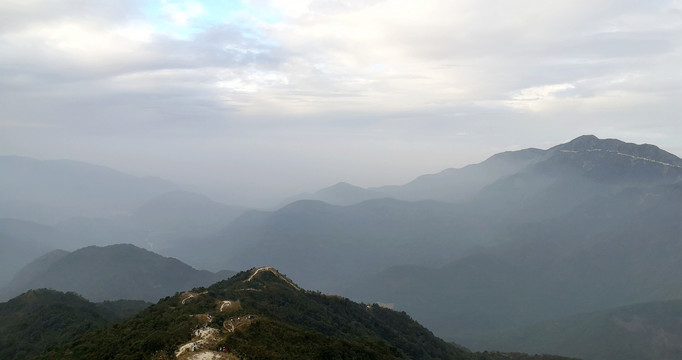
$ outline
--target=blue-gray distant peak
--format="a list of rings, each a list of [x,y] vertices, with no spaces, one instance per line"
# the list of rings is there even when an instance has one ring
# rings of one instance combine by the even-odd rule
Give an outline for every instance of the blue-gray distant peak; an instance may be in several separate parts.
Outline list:
[[[634,160],[648,160],[676,166],[682,166],[682,159],[654,145],[648,144],[639,144],[627,143],[617,139],[600,139],[593,135],[583,135],[567,143],[556,146],[549,150],[565,152],[586,152],[590,151],[594,152],[603,151],[622,156],[629,157]]]

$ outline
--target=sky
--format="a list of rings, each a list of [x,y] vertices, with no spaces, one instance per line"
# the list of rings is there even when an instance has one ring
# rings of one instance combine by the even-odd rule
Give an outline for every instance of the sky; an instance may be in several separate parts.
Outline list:
[[[0,155],[17,155],[45,159],[70,159],[108,166],[140,176],[159,176],[204,190],[226,202],[254,205],[304,192],[310,192],[343,181],[366,187],[405,183],[420,175],[477,163],[498,152],[532,147],[547,148],[584,134],[655,145],[682,157],[682,1],[578,0],[531,1],[527,0],[226,0],[184,1],[162,0],[4,0],[0,2]]]

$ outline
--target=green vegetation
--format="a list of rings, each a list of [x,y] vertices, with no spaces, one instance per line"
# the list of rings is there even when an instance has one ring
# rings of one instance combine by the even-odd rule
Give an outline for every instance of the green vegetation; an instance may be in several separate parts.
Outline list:
[[[56,345],[68,343],[76,337],[93,330],[104,328],[136,313],[150,304],[139,301],[119,301],[102,304],[94,304],[73,293],[64,293],[51,290],[41,289],[27,292],[5,303],[0,304],[0,359],[21,359],[36,355]]]
[[[178,351],[196,343],[204,344],[199,351],[209,351],[218,356],[222,356],[218,350],[224,347],[228,349],[230,356],[245,359],[445,359],[480,360],[486,359],[539,360],[560,359],[556,357],[531,357],[520,354],[486,353],[472,353],[467,350],[439,339],[404,313],[392,311],[375,305],[369,306],[352,302],[348,299],[302,290],[274,269],[267,268],[240,273],[228,280],[222,281],[207,288],[198,288],[163,299],[157,304],[142,311],[136,316],[112,327],[99,329],[82,335],[69,344],[52,349],[36,358],[43,360],[87,359],[110,360],[175,359]],[[198,341],[197,329],[206,331],[205,337]],[[229,300],[231,305],[223,306]]]

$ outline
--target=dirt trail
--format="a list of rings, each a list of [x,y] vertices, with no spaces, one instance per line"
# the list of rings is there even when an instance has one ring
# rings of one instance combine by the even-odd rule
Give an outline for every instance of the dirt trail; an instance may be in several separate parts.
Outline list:
[[[175,354],[175,358],[179,360],[239,360],[239,357],[229,352],[219,351],[218,344],[222,343],[227,337],[237,329],[247,325],[251,323],[255,317],[251,315],[230,318],[222,324],[224,330],[219,329],[208,326],[209,323],[213,322],[214,316],[209,313],[191,315],[205,325],[192,330],[192,339],[188,342],[179,346]],[[228,312],[241,309],[239,300],[224,300],[217,302],[217,309],[221,312]],[[182,293],[181,299],[181,303],[184,304],[193,299],[208,292],[197,293],[191,292]]]
[[[181,345],[175,353],[175,358],[179,360],[240,360],[237,356],[228,352],[216,351],[219,344],[238,329],[248,326],[257,318],[253,315],[244,315],[237,317],[233,317],[223,322],[222,326],[224,330],[213,328],[207,325],[213,321],[213,316],[209,313],[192,315],[205,325],[192,331],[192,337],[191,341]],[[216,302],[218,312],[229,312],[241,309],[240,300],[224,300]],[[245,282],[251,281],[255,275],[262,271],[269,271],[288,284],[298,290],[301,289],[274,269],[269,267],[264,267],[256,270]],[[209,292],[205,291],[200,293],[190,292],[186,292],[181,295],[181,305]],[[261,291],[256,289],[250,289],[248,290]]]
[[[225,307],[229,307],[228,308],[232,305],[232,302],[230,301],[223,301],[223,303],[222,303],[220,308],[220,312],[223,312]]]
[[[224,340],[225,336],[217,329],[209,327],[205,327],[193,331],[193,337],[191,341],[180,346],[175,354],[176,359],[183,360],[228,360],[239,359],[234,355],[229,353],[212,350],[216,348],[218,344]]]
[[[239,317],[234,317],[226,320],[223,324],[224,329],[229,333],[233,333],[237,329],[250,325],[257,317],[253,315],[244,315]]]
[[[263,267],[256,269],[254,272],[245,282],[250,282],[259,272],[264,271],[269,271],[282,280],[297,290],[301,290],[297,285],[293,283],[293,282],[282,275],[275,269],[271,267]]]
[[[181,296],[182,297],[181,304],[186,304],[186,301],[191,299],[208,293],[207,291],[201,293],[187,292],[183,293]]]

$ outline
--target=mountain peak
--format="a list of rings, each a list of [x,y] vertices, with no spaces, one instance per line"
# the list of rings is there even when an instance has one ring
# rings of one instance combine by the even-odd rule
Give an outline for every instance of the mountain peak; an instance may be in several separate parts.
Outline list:
[[[283,282],[293,288],[300,291],[302,289],[298,286],[291,280],[281,273],[276,269],[272,267],[266,267],[263,267],[252,269],[248,278],[243,283],[249,283],[257,277],[262,277],[263,274],[270,273]]]
[[[18,276],[0,292],[0,299],[9,298],[29,289],[42,288],[50,288],[62,291],[73,291],[92,301],[127,299],[154,301],[182,289],[207,285],[219,279],[219,276],[210,272],[197,270],[174,258],[165,257],[145,249],[129,244],[117,244],[102,247],[90,246],[68,253],[54,253],[50,259],[27,265]]]
[[[575,151],[588,150],[609,148],[626,143],[616,139],[601,139],[593,135],[583,135],[574,139],[567,143],[556,146],[555,148],[559,148],[561,150],[573,150]]]
[[[347,182],[342,182],[344,181],[340,182],[339,182],[334,185],[333,185],[328,188],[338,188],[342,189],[346,188],[357,189],[361,187],[354,185]]]
[[[583,135],[567,143],[558,145],[549,150],[556,150],[554,151],[577,153],[599,151],[631,159],[633,161],[643,161],[652,162],[668,166],[682,167],[682,159],[673,154],[667,152],[654,145],[648,144],[641,144],[627,143],[617,139],[600,139],[593,135]]]

